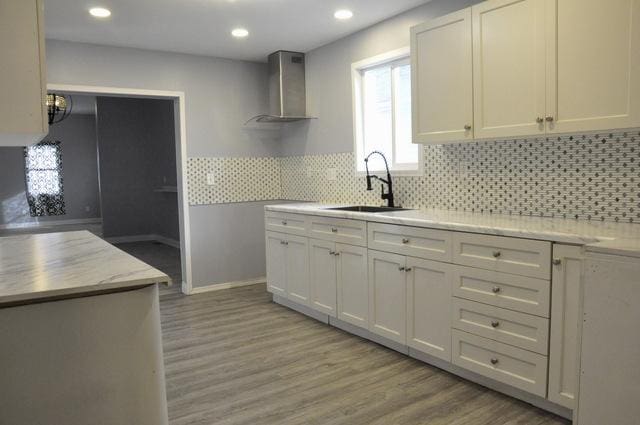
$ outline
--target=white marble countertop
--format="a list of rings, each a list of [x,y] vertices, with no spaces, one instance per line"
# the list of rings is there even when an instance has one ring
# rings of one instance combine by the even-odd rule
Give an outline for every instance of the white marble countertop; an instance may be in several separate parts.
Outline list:
[[[313,203],[298,203],[296,204],[282,204],[265,206],[265,210],[363,220],[377,222],[495,235],[544,240],[562,243],[584,245],[587,251],[627,256],[640,257],[640,224],[589,221],[570,219],[488,214],[430,209],[426,210],[411,210],[375,213],[367,213],[330,210],[326,209],[343,205],[329,205]]]
[[[54,298],[136,287],[156,283],[170,283],[170,278],[164,273],[127,254],[87,231],[10,236],[0,238],[0,304],[17,303],[46,298]]]

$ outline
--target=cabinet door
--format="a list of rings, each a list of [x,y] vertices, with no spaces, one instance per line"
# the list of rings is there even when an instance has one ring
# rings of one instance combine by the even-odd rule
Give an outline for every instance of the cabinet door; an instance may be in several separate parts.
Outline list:
[[[555,133],[633,127],[640,126],[640,0],[617,0],[613,1],[591,0],[547,0],[548,41],[548,72],[547,115],[554,120],[548,124],[548,132]]]
[[[313,239],[309,239],[309,266],[310,272],[309,276],[310,292],[310,307],[311,307],[323,313],[336,317],[336,268],[336,247],[334,242]]]
[[[287,293],[285,264],[286,266],[286,247],[284,238],[286,235],[270,232],[266,232],[266,258],[267,280],[267,290],[276,295],[286,297]]]
[[[399,343],[406,344],[406,269],[405,265],[406,257],[395,254],[369,250],[368,254],[369,270],[369,331]]]
[[[474,134],[476,138],[489,138],[544,134],[545,98],[545,2],[540,0],[489,0],[472,7],[473,23],[473,76],[474,98]]]
[[[337,294],[338,308],[337,317],[342,320],[349,323],[366,329],[368,326],[369,293],[368,282],[367,248],[341,244],[336,244],[336,250],[338,255],[337,268]]]
[[[43,0],[23,0],[19,1],[0,1],[0,51],[2,55],[0,62],[0,74],[2,78],[0,89],[4,99],[11,99],[0,103],[0,146],[24,146],[39,142],[47,134],[48,126],[45,105],[46,83]]]
[[[582,248],[575,246],[560,245],[556,244],[553,251],[554,263],[553,268],[549,366],[548,399],[573,410],[578,388],[578,353],[577,342],[579,327],[579,308],[581,295],[580,291],[582,268]]]
[[[408,257],[407,262],[407,345],[418,350],[450,362],[451,360],[451,268],[449,264],[424,260]]]
[[[287,289],[287,295],[289,299],[303,305],[309,305],[309,259],[308,240],[306,237],[286,235],[286,265],[285,269]]]
[[[411,61],[412,79],[413,143],[419,143],[458,141],[473,138],[473,101],[471,7],[463,10],[428,22],[411,29]]]

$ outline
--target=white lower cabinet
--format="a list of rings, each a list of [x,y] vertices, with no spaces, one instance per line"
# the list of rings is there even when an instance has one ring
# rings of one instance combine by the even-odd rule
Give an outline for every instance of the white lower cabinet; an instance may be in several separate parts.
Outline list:
[[[361,247],[342,244],[336,244],[337,264],[337,317],[341,320],[366,329],[368,326],[368,317],[369,301],[367,250],[365,247]]]
[[[291,300],[303,305],[309,305],[309,265],[308,242],[306,237],[271,232],[267,232],[266,238],[267,256],[267,287],[269,291],[277,295],[284,296]]]
[[[310,287],[310,307],[336,318],[336,309],[337,275],[336,252],[336,244],[333,242],[314,239],[309,239],[309,267],[310,275],[309,279]]]
[[[406,344],[406,299],[407,287],[406,257],[401,255],[370,250],[368,254],[369,270],[369,330],[376,334],[401,344]]]
[[[559,245],[555,244],[553,252],[553,265],[550,346],[549,363],[549,387],[548,400],[571,409],[575,408],[578,386],[578,356],[579,308],[581,296],[580,289],[582,270],[582,248],[577,246]]]
[[[450,326],[451,284],[451,268],[450,264],[407,257],[406,263],[407,277],[407,310],[406,314],[407,332],[407,346],[447,361],[451,361],[451,335]]]

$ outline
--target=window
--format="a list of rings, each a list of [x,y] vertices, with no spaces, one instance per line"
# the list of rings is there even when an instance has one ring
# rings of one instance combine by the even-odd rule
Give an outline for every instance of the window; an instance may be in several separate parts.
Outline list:
[[[30,215],[34,217],[65,214],[65,206],[63,194],[62,173],[62,159],[60,142],[41,142],[41,143],[31,146],[25,148],[25,167],[27,190],[27,198],[30,209]]]
[[[411,73],[408,49],[402,49],[359,62],[352,65],[354,104],[354,117],[356,164],[357,172],[365,172],[364,158],[372,151],[377,150],[384,153],[394,174],[416,175],[422,172],[422,162],[419,157],[420,146],[412,143],[411,112]],[[384,164],[380,156],[373,156],[369,162],[369,169],[377,171],[384,170]]]

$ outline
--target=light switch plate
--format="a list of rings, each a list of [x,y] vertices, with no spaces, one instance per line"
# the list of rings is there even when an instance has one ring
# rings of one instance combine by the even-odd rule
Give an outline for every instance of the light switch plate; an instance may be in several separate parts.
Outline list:
[[[337,169],[335,168],[329,168],[327,169],[326,170],[326,179],[329,181],[337,181]]]
[[[213,173],[208,173],[206,178],[207,180],[207,185],[210,186],[214,186],[215,184],[215,174]]]

